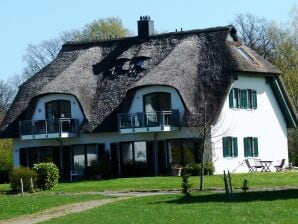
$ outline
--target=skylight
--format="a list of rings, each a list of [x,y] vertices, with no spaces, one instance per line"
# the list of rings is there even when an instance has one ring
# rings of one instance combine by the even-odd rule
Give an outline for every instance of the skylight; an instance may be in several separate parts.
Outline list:
[[[251,62],[254,62],[254,59],[242,48],[238,47],[237,50],[242,56],[243,57],[247,60]]]

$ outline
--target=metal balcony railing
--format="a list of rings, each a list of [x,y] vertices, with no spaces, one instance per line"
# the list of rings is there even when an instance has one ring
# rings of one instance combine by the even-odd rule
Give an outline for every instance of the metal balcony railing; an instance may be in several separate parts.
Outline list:
[[[177,128],[180,124],[180,119],[179,110],[171,110],[173,111],[169,111],[147,112],[143,112],[127,114],[118,114],[118,128],[120,129],[137,128],[152,127],[173,126],[177,126]]]
[[[57,134],[68,133],[77,134],[79,130],[79,119],[61,118],[59,119],[37,120],[30,120],[20,121],[19,124],[20,136],[29,135],[33,135],[52,134]]]

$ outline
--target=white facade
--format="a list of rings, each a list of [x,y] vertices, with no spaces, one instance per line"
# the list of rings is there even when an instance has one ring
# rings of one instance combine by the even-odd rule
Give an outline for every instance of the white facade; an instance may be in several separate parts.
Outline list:
[[[248,76],[239,75],[237,80],[234,81],[231,88],[248,89],[252,89],[257,91],[257,103],[258,105],[256,109],[249,109],[229,108],[229,96],[226,97],[221,113],[217,122],[212,128],[212,136],[218,136],[212,139],[213,151],[213,157],[216,173],[221,173],[225,170],[230,170],[230,172],[249,172],[244,160],[247,159],[244,155],[244,146],[243,137],[258,137],[258,148],[259,154],[257,158],[263,160],[269,160],[277,163],[282,159],[288,159],[287,126],[284,117],[270,86],[264,77]],[[222,138],[226,136],[238,137],[238,157],[223,157],[223,145]]]
[[[32,120],[42,120],[46,119],[46,106],[45,108],[46,103],[51,101],[58,100],[66,100],[71,102],[71,114],[72,118],[78,119],[80,124],[83,121],[84,117],[79,104],[77,100],[73,95],[59,94],[48,94],[50,95],[46,95],[39,98],[35,108],[34,113],[32,117]]]

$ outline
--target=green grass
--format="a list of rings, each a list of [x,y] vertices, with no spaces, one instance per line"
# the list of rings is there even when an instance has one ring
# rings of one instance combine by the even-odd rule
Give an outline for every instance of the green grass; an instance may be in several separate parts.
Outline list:
[[[180,194],[156,196],[128,199],[130,200],[117,202],[78,214],[74,214],[51,220],[45,223],[52,223],[56,224],[63,223],[82,223],[86,224],[97,223],[100,219],[100,223],[105,224],[121,223],[123,224],[140,223],[144,224],[149,223],[161,224],[176,223],[226,223],[231,224],[248,223],[252,223],[256,224],[261,223],[284,223],[291,224],[297,223],[298,219],[298,190],[286,190],[282,191],[253,192],[241,193],[235,194],[235,201],[231,202],[227,201],[225,195],[221,194],[195,193],[190,198],[185,198]]]
[[[106,197],[102,195],[77,195],[79,194],[71,195],[63,195],[55,194],[48,192],[43,193],[25,194],[25,196],[23,197],[19,195],[0,195],[0,219],[6,219],[11,218],[22,215],[29,214],[43,210],[49,208],[62,205],[67,204],[84,201],[100,199]]]
[[[10,188],[9,184],[0,184],[0,195],[4,192],[11,190],[10,189]]]
[[[180,190],[181,182],[181,177],[146,177],[144,178],[123,178],[99,181],[82,181],[67,183],[61,183],[52,191],[28,194],[24,197],[13,195],[7,195],[3,193],[10,190],[9,184],[4,184],[0,185],[0,219],[5,219],[22,215],[29,214],[49,208],[65,204],[103,198],[99,195],[58,194],[57,192],[81,192],[122,191],[171,190]],[[253,203],[246,212],[253,216],[258,213],[263,214],[257,209],[261,209],[265,213],[270,211],[270,207],[275,208],[271,211],[277,212],[277,206],[281,211],[291,209],[290,207],[298,207],[297,198],[293,199],[282,198],[278,199],[269,193],[266,200],[256,193],[245,194],[248,196],[260,196],[261,200],[251,201],[244,200],[232,203],[224,203],[218,199],[215,201],[207,202],[211,198],[215,197],[220,198],[220,195],[213,196],[196,194],[192,197],[195,202],[187,203],[177,201],[182,196],[178,195],[171,195],[140,199],[134,199],[127,202],[130,206],[132,211],[134,203],[145,203],[140,205],[145,211],[150,210],[149,220],[153,222],[151,217],[151,209],[158,211],[164,211],[159,205],[165,205],[165,212],[167,212],[169,217],[173,215],[175,221],[178,217],[175,212],[176,206],[184,205],[190,209],[184,212],[192,214],[197,210],[203,212],[206,207],[212,210],[219,209],[219,211],[210,212],[214,215],[226,215],[229,213],[239,212],[241,214],[245,212],[245,204]],[[248,179],[250,189],[258,188],[294,187],[298,188],[298,172],[284,172],[280,173],[260,173],[236,174],[232,175],[232,183],[234,188],[241,188],[244,179]],[[223,189],[223,180],[222,175],[216,175],[214,176],[206,176],[204,185],[205,189]],[[196,189],[198,187],[199,181],[199,177],[191,177],[190,181]],[[161,203],[152,202],[158,207],[151,206],[150,200],[159,200]],[[200,206],[202,197],[206,202],[203,207]],[[175,199],[178,203],[169,203],[168,201]],[[257,208],[255,212],[251,206]],[[267,205],[269,209],[261,207]],[[118,208],[114,207],[115,211],[118,212]],[[268,200],[271,196],[274,200]],[[120,202],[115,204],[123,203],[126,204],[126,202]],[[126,216],[130,217],[130,213],[128,213]],[[108,208],[113,205],[107,205]],[[225,204],[229,207],[223,206]],[[237,210],[239,205],[239,211]],[[298,193],[296,190],[297,197]]]
[[[61,192],[73,192],[96,191],[129,191],[152,190],[179,190],[181,185],[181,177],[145,177],[143,178],[122,178],[109,180],[97,181],[83,181],[68,183],[60,183],[54,191]],[[298,172],[285,172],[281,173],[258,173],[236,174],[232,175],[232,181],[233,187],[238,188],[242,186],[244,178],[245,179],[249,180],[249,187],[257,187],[255,188],[264,187],[298,187]],[[204,178],[205,182],[204,185],[205,189],[223,188],[223,179],[222,175],[215,175],[213,176],[207,176]],[[198,188],[199,184],[199,177],[191,177],[190,180],[194,188]]]

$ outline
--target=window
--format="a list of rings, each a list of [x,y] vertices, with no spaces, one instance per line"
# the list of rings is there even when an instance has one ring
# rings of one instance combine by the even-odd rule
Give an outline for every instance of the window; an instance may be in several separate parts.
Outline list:
[[[157,93],[151,93],[144,96],[144,111],[147,112],[169,111],[171,111],[171,93],[159,92]]]
[[[229,102],[230,108],[240,108],[240,89],[236,88],[234,88],[230,91],[229,98]]]
[[[143,99],[144,105],[144,112],[147,112],[145,121],[147,126],[157,126],[163,122],[164,118],[160,116],[160,114],[156,112],[167,111],[171,111],[171,94],[169,93],[162,92],[158,92],[156,93],[151,93],[144,96],[144,101]]]
[[[254,62],[254,59],[243,49],[239,47],[237,49],[240,55],[247,60],[251,62]]]
[[[64,118],[71,118],[71,106],[70,101],[64,100],[54,100],[56,101],[51,101],[46,103],[46,119]]]
[[[233,137],[227,136],[229,137],[223,137],[223,157],[238,157],[238,148],[237,137]]]
[[[244,156],[247,157],[258,157],[258,138],[254,137],[245,137],[244,140]]]
[[[196,162],[202,162],[200,161],[199,160],[199,156],[201,148],[191,139],[170,139],[172,140],[167,140],[167,148],[168,160],[167,160],[170,166],[177,165],[184,165]]]
[[[234,108],[251,109],[256,109],[257,107],[257,94],[255,90],[249,89],[242,89],[234,88],[230,91],[229,98],[229,102],[230,108]]]

